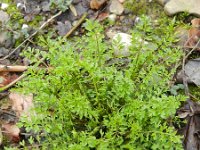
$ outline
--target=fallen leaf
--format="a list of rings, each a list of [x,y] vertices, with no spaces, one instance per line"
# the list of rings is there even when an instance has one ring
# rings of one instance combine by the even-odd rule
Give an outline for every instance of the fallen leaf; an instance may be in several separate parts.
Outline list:
[[[200,112],[200,105],[196,102],[193,101],[189,99],[188,98],[184,106],[180,108],[177,112],[177,113],[179,116],[182,115],[182,117],[186,117],[187,123],[185,128],[184,126],[184,137],[183,141],[184,149],[189,150],[199,150],[200,144]],[[186,115],[187,113],[187,117]]]
[[[6,86],[7,85],[13,81],[18,78],[18,75],[14,74],[10,74],[9,72],[1,72],[0,75],[0,87]]]
[[[10,141],[15,142],[16,142],[16,143],[20,141],[20,137],[19,136],[20,130],[15,124],[11,124],[7,123],[8,124],[2,124],[2,130],[4,134],[5,132],[5,134],[8,138]]]
[[[196,18],[192,20],[191,23],[192,23],[192,27],[197,28],[199,28],[200,26],[200,18]]]
[[[97,19],[98,21],[102,21],[106,19],[107,17],[108,19],[109,13],[102,13],[100,14],[99,14]]]
[[[9,97],[12,103],[12,108],[16,113],[16,114],[19,118],[21,115],[25,115],[29,117],[30,117],[30,111],[34,106],[32,101],[33,99],[33,94],[25,95],[17,93],[10,93]]]
[[[100,7],[101,9],[101,5],[102,7],[104,3],[105,5],[106,0],[91,0],[90,3],[90,8],[93,9],[97,9],[97,11]]]
[[[200,38],[200,30],[197,28],[193,28],[195,27],[191,28],[188,32],[188,44],[186,45],[191,46],[195,46],[199,40]]]
[[[70,5],[69,7],[72,12],[74,15],[74,16],[78,16],[76,9],[73,5]]]

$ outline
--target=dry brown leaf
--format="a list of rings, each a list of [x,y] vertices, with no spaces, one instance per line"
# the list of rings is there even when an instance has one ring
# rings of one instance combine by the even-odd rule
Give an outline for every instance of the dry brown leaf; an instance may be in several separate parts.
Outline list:
[[[186,45],[191,46],[195,46],[200,38],[200,30],[197,28],[191,28],[188,32],[188,44]]]
[[[106,19],[107,17],[108,19],[109,13],[100,13],[98,16],[97,20],[100,21],[102,21]]]
[[[15,142],[19,142],[20,138],[19,136],[20,130],[15,124],[2,124],[3,133],[5,133],[5,134],[8,138],[10,141]]]
[[[91,10],[92,9],[97,9],[98,10],[104,3],[105,5],[106,0],[91,0],[90,3]]]
[[[197,28],[199,28],[200,26],[200,18],[196,18],[192,20],[191,23],[192,23],[192,27]]]
[[[10,93],[9,97],[12,103],[12,108],[16,113],[16,114],[19,118],[21,115],[25,115],[29,117],[30,117],[30,109],[32,109],[34,107],[33,102],[33,94],[25,95],[17,93]]]
[[[7,85],[13,81],[18,78],[18,75],[14,74],[10,74],[9,72],[1,72],[0,75],[0,87],[6,86]]]

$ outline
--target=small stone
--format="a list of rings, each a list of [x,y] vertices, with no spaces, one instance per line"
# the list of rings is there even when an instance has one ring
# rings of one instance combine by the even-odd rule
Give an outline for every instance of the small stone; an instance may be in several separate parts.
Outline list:
[[[165,4],[164,9],[167,15],[171,16],[178,13],[183,12],[188,12],[190,14],[197,15],[195,16],[200,16],[200,7],[199,9],[200,4],[200,0],[189,0],[191,1],[187,0],[171,0]]]
[[[9,15],[5,12],[1,10],[0,11],[0,22],[4,23],[3,24],[8,22],[9,20]]]
[[[23,24],[22,27],[22,29],[27,29],[28,27],[28,25],[27,24]]]
[[[0,57],[2,57],[6,56],[9,52],[9,50],[3,47],[0,47]]]
[[[123,13],[124,9],[123,5],[117,0],[112,0],[111,3],[110,7],[109,8],[110,12],[117,15],[121,15]]]
[[[17,3],[17,8],[21,10],[23,10],[25,7],[25,5],[21,3]]]
[[[112,40],[114,51],[114,56],[121,57],[126,57],[130,55],[129,47],[131,46],[131,40],[132,36],[128,34],[124,33],[116,33],[118,34],[114,35]]]
[[[2,31],[4,32],[0,32],[0,47],[2,47],[9,48],[13,46],[13,40],[11,36],[8,32]]]
[[[91,0],[90,4],[90,8],[93,9],[97,9],[97,11],[100,7],[101,9],[101,5],[102,6],[105,4],[106,0]]]
[[[108,20],[112,22],[115,22],[117,17],[117,15],[115,14],[111,14],[108,16]]]
[[[42,11],[45,12],[50,11],[50,3],[48,1],[44,1],[41,3]]]
[[[160,5],[164,6],[169,0],[156,0]]]
[[[2,3],[1,5],[1,9],[4,10],[9,6],[7,3]]]

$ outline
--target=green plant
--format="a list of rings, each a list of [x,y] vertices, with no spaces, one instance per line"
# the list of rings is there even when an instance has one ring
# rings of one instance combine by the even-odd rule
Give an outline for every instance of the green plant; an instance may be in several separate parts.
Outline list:
[[[132,32],[132,45],[130,48],[129,62],[123,67],[119,67],[117,63],[109,64],[108,61],[115,59],[112,46],[104,41],[103,28],[96,22],[88,21],[86,26],[87,34],[75,43],[71,43],[63,38],[59,38],[55,40],[40,38],[40,45],[49,50],[48,53],[41,54],[33,49],[25,54],[34,64],[39,61],[34,57],[35,52],[39,58],[41,57],[49,62],[52,68],[48,72],[44,69],[35,69],[38,65],[27,71],[28,77],[21,82],[16,90],[25,93],[33,93],[36,113],[30,120],[25,117],[21,118],[20,126],[24,126],[28,132],[31,130],[38,133],[38,141],[43,149],[67,149],[71,150],[92,149],[104,150],[109,149],[135,149],[139,150],[150,149],[156,150],[157,149],[175,149],[177,150],[182,149],[181,138],[170,124],[168,117],[173,119],[175,113],[181,102],[185,97],[181,95],[174,96],[169,94],[169,87],[168,83],[175,71],[175,63],[181,58],[181,51],[177,48],[171,48],[175,40],[174,30],[175,20],[171,22],[165,20],[168,25],[163,28],[154,28],[150,18],[142,16],[140,22]],[[40,137],[41,131],[43,136]],[[126,58],[118,58],[122,60]]]
[[[50,0],[50,4],[52,8],[56,8],[62,11],[63,11],[67,10],[72,1],[73,0]]]

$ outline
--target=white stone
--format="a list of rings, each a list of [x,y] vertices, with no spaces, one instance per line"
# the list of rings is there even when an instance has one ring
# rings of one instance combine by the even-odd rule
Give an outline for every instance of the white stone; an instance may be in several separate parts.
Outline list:
[[[27,24],[23,24],[22,27],[22,29],[24,29],[28,28],[28,25]]]
[[[117,0],[112,0],[109,8],[110,12],[117,15],[121,15],[123,13],[124,9],[123,5]]]
[[[131,40],[132,36],[128,34],[124,33],[118,33],[114,35],[112,40],[114,51],[114,55],[118,57],[126,57],[130,55],[129,47],[131,46]]]
[[[2,3],[1,5],[1,9],[5,10],[9,5],[6,3]]]
[[[115,22],[117,17],[117,15],[115,14],[111,14],[108,16],[108,20],[112,22]]]
[[[190,14],[197,15],[195,16],[200,16],[200,0],[171,0],[165,4],[164,9],[166,13],[166,14],[170,16],[180,12],[188,12]]]

